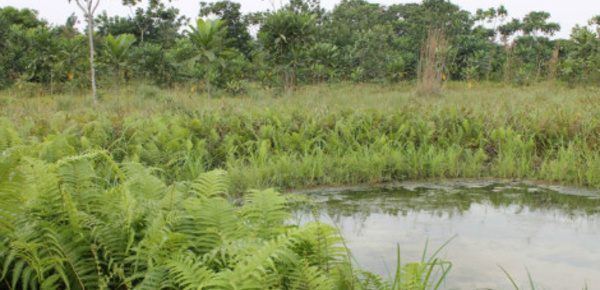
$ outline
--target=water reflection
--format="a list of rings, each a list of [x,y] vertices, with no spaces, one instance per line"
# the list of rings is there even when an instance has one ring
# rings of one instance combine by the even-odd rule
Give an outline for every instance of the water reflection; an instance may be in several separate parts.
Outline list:
[[[528,288],[527,267],[539,289],[582,289],[586,284],[589,289],[600,289],[600,196],[596,194],[568,194],[529,185],[508,183],[501,184],[462,183],[458,184],[425,183],[388,187],[364,191],[317,191],[305,193],[322,205],[322,210],[316,217],[321,220],[338,226],[361,266],[384,276],[389,276],[386,265],[395,266],[395,243],[401,243],[403,261],[419,261],[425,242],[429,238],[431,251],[455,235],[459,235],[442,253],[442,257],[453,262],[454,266],[444,288],[449,289],[508,289],[513,287],[497,265],[502,265],[519,283]],[[301,210],[297,215],[300,220],[311,220],[311,215]]]

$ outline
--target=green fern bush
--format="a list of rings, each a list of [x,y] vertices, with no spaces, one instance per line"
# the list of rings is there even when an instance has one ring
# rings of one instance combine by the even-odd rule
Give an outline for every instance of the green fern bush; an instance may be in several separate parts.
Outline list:
[[[299,227],[285,222],[289,219],[288,199],[272,190],[253,191],[237,203],[229,193],[226,172],[217,170],[201,174],[192,182],[175,182],[167,185],[157,175],[156,170],[137,163],[117,163],[103,151],[66,157],[51,162],[29,156],[31,152],[4,153],[0,161],[0,262],[1,267],[0,288],[5,289],[334,289],[356,278],[347,273],[348,257],[338,232],[329,226],[315,222]],[[41,150],[43,159],[57,159],[60,155],[48,156]],[[45,144],[51,147],[52,140]]]

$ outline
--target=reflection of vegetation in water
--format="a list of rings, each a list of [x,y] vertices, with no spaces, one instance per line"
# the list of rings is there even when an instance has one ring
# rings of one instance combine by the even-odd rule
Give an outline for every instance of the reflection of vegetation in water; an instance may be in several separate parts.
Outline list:
[[[467,187],[463,186],[449,187],[419,187],[412,189],[402,188],[387,188],[364,191],[347,191],[327,195],[327,199],[321,201],[328,214],[335,220],[340,217],[349,216],[362,220],[372,214],[377,213],[396,216],[406,216],[410,213],[419,212],[425,212],[440,217],[446,216],[450,218],[456,215],[461,215],[470,209],[472,204],[484,204],[496,208],[506,208],[510,206],[517,206],[516,213],[526,211],[533,212],[554,211],[568,218],[583,215],[594,215],[600,213],[600,198],[594,196],[566,194],[551,190],[522,184],[515,185],[499,184],[492,184],[479,187]]]

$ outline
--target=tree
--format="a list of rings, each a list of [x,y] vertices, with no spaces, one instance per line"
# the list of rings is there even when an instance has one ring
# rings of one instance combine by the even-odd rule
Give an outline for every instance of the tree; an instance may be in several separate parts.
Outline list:
[[[217,20],[208,20],[198,19],[196,26],[189,26],[190,30],[186,32],[194,48],[194,54],[192,60],[193,63],[200,62],[204,65],[204,81],[207,91],[209,101],[211,97],[211,79],[210,81],[212,66],[219,60],[220,54],[224,54],[223,47],[224,37],[227,29],[223,26],[225,21]]]
[[[97,19],[98,25],[98,31],[102,36],[126,34],[134,34],[141,45],[147,42],[159,44],[165,47],[171,47],[174,43],[174,39],[179,36],[179,29],[187,22],[187,18],[179,15],[179,10],[173,7],[167,8],[163,3],[157,2],[150,2],[149,6],[145,9],[140,7],[134,10],[131,16],[126,17],[116,16],[109,17],[106,12],[100,14]],[[127,4],[132,8],[131,4]]]
[[[299,54],[302,49],[307,49],[309,44],[313,42],[313,37],[315,33],[315,27],[316,15],[298,14],[288,10],[280,10],[276,12],[269,14],[259,32],[258,37],[264,48],[268,52],[275,67],[279,72],[284,91],[288,94],[293,88],[295,83],[296,73],[296,68],[298,64]]]
[[[139,31],[133,19],[129,17],[113,16],[109,16],[105,10],[96,18],[97,27],[97,31],[101,36],[105,37],[109,35],[132,34],[139,35]]]
[[[6,21],[8,25],[19,25],[25,28],[35,28],[39,26],[46,26],[47,22],[43,20],[39,20],[37,15],[37,11],[28,9],[22,9],[20,10],[10,6],[4,8],[0,8],[0,18],[2,18]]]
[[[522,19],[520,28],[523,35],[516,38],[514,49],[514,54],[523,64],[519,66],[514,79],[519,83],[528,84],[532,81],[538,80],[545,72],[552,57],[555,46],[555,42],[551,41],[548,37],[554,35],[554,33],[560,30],[560,24],[548,21],[551,15],[547,12],[539,11],[534,11],[529,13]]]
[[[497,49],[496,39],[500,32],[498,27],[505,22],[508,12],[506,8],[502,5],[497,8],[498,9],[492,7],[487,10],[479,9],[476,12],[474,19],[476,22],[485,23],[492,26],[489,28],[485,28],[482,23],[476,27],[473,31],[476,40],[471,43],[477,43],[476,39],[482,39],[487,38],[487,48],[478,50],[473,55],[477,62],[476,67],[480,69],[485,69],[486,80],[489,81],[493,67],[493,63]],[[483,63],[480,61],[487,59],[487,64]],[[469,71],[468,76],[469,80],[471,75]],[[468,71],[470,69],[469,64],[467,69]]]
[[[146,40],[153,43],[158,43],[168,47],[172,46],[174,43],[174,38],[179,35],[179,31],[182,26],[187,23],[188,19],[184,16],[179,15],[180,11],[178,9],[171,7],[167,8],[163,2],[153,0],[149,2],[146,9],[141,8],[137,8],[132,19],[138,29],[138,33],[140,44],[143,44]]]
[[[533,11],[528,14],[523,18],[521,30],[523,31],[524,35],[532,35],[537,38],[538,33],[551,36],[555,33],[560,30],[560,24],[552,22],[547,22],[551,15],[547,12],[539,11]]]
[[[70,38],[59,38],[59,50],[56,69],[57,69],[61,78],[66,78],[70,83],[79,73],[84,71],[83,67],[86,61],[85,40],[86,42],[85,36],[80,34]]]
[[[317,24],[321,24],[324,19],[326,14],[326,10],[320,6],[320,0],[290,0],[283,8],[291,11],[297,14],[309,14],[317,16]]]
[[[586,26],[581,27],[577,25],[572,29],[571,38],[563,43],[564,50],[566,51],[566,56],[562,64],[562,73],[564,77],[570,84],[581,83],[589,83],[598,82],[600,79],[600,34],[596,33]],[[591,20],[589,23],[594,24]]]
[[[127,81],[128,77],[127,72],[132,68],[132,46],[136,41],[135,35],[129,34],[122,34],[116,37],[115,38],[112,34],[105,38],[104,56],[103,62],[110,66],[115,74],[116,84],[118,87],[123,76],[124,76]]]
[[[94,104],[96,104],[98,100],[96,82],[94,57],[95,57],[93,36],[94,24],[94,15],[100,3],[100,0],[74,0],[75,2],[84,14],[87,20],[87,31],[90,50],[90,65],[91,75],[92,95],[92,99]],[[73,0],[68,0],[70,4]]]
[[[228,28],[225,37],[229,40],[228,45],[242,52],[246,57],[250,56],[252,50],[249,44],[251,37],[248,31],[248,24],[241,12],[241,4],[226,0],[213,3],[200,2],[201,6],[199,16],[201,17],[205,17],[213,15],[218,17],[220,20],[224,21],[224,26]]]
[[[461,36],[472,34],[473,21],[470,12],[460,9],[460,7],[446,0],[425,0],[420,4],[411,3],[393,5],[388,8],[385,14],[390,17],[396,36],[397,45],[396,50],[407,52],[405,59],[406,65],[412,73],[416,73],[418,69],[420,52],[427,39],[429,31],[442,29],[451,49],[448,53],[447,63],[447,67],[452,69],[448,72],[455,78],[458,74],[458,68],[463,61],[465,54]]]
[[[28,77],[28,81],[33,81],[46,84],[53,86],[54,78],[54,72],[53,68],[58,57],[58,52],[59,48],[57,43],[58,39],[54,33],[45,27],[40,27],[26,30],[26,40],[27,50],[25,56],[24,54],[26,65],[26,74]],[[51,86],[51,91],[54,89]]]

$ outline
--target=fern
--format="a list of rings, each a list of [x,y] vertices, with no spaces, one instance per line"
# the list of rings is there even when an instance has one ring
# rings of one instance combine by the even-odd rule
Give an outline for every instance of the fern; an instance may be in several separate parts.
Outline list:
[[[168,186],[149,169],[137,163],[119,164],[102,150],[80,155],[68,155],[66,151],[46,152],[59,145],[59,137],[54,145],[35,146],[45,161],[15,151],[0,157],[0,251],[1,270],[0,283],[11,289],[294,289],[330,289],[338,277],[333,268],[344,263],[344,252],[336,230],[316,223],[297,228],[286,224],[290,217],[287,204],[301,199],[282,196],[273,190],[251,191],[246,197],[243,206],[237,207],[228,193],[229,182],[225,172],[218,170],[202,174],[193,182],[176,182]],[[104,161],[95,159],[103,156]]]
[[[264,238],[269,238],[278,232],[283,228],[283,222],[291,217],[291,214],[287,211],[286,200],[278,193],[271,189],[263,190],[264,191],[252,190],[246,197],[246,205],[242,208],[242,212],[246,219],[250,222],[249,226],[253,228],[259,237]]]
[[[202,263],[193,258],[193,253],[187,253],[189,254],[177,256],[167,262],[167,266],[169,273],[173,278],[173,279],[180,289],[202,289],[211,287],[216,275],[210,270],[203,266]]]
[[[129,284],[136,284],[136,286],[132,289],[137,290],[153,290],[167,288],[174,288],[174,285],[171,285],[172,283],[169,278],[168,267],[165,265],[161,265],[150,269],[145,272],[140,272],[129,278],[128,281]],[[141,283],[136,281],[141,278]]]
[[[308,222],[303,228],[298,231],[298,236],[296,237],[295,250],[309,261],[310,265],[314,265],[327,272],[333,267],[338,264],[346,262],[348,257],[348,252],[343,243],[343,239],[335,227],[317,222]]]
[[[23,214],[23,205],[25,201],[25,196],[21,194],[24,186],[24,179],[21,173],[17,169],[18,163],[6,160],[0,161],[0,200],[3,202],[0,202],[0,236],[5,236],[14,230],[15,226],[14,223],[19,216]]]
[[[135,199],[144,200],[158,200],[162,199],[166,192],[166,185],[156,177],[152,175],[148,169],[143,167],[141,164],[133,163],[128,163],[123,165],[123,171],[126,177],[126,184],[129,191],[133,194]]]
[[[22,144],[22,141],[18,134],[6,118],[0,118],[0,152],[3,152],[8,149],[18,145]]]
[[[66,219],[65,212],[62,202],[63,198],[58,187],[59,179],[57,175],[55,166],[41,161],[25,157],[25,161],[21,168],[25,178],[25,182],[27,186],[25,190],[26,194],[26,205],[30,214],[36,218],[48,221],[62,222]]]
[[[192,194],[201,199],[207,199],[214,196],[229,197],[228,188],[228,184],[227,175],[225,171],[221,170],[216,170],[201,174],[193,183],[190,190]]]
[[[297,267],[293,268],[293,272],[288,276],[291,281],[288,288],[298,290],[332,290],[336,288],[333,282],[330,277],[325,276],[319,267],[313,266],[309,266],[307,262],[303,262]]]
[[[245,236],[246,232],[241,226],[240,222],[235,209],[230,203],[223,199],[219,198],[212,198],[204,202],[194,198],[187,201],[184,206],[189,220],[182,220],[181,231],[194,239],[194,247],[201,253],[206,253],[217,247],[221,244]]]

